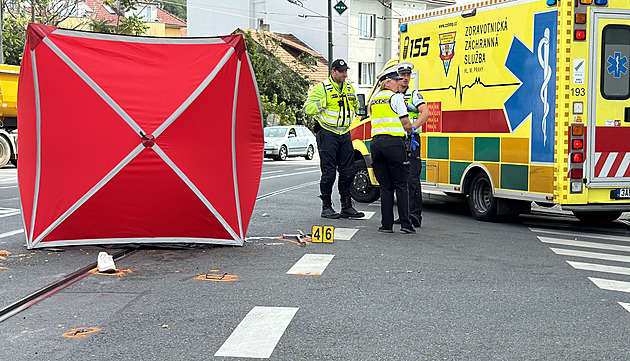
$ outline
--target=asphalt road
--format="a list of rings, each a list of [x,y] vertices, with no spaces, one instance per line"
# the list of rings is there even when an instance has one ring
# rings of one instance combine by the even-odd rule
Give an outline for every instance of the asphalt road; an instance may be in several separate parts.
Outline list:
[[[425,202],[423,226],[416,235],[379,234],[379,204],[357,204],[356,208],[370,213],[362,220],[324,220],[319,217],[318,162],[293,159],[283,162],[265,160],[259,193],[244,247],[205,246],[194,249],[139,249],[116,262],[117,269],[130,270],[119,277],[94,274],[80,280],[0,323],[0,360],[245,360],[249,359],[300,360],[625,360],[629,354],[627,341],[630,330],[630,227],[625,219],[601,227],[585,227],[568,214],[554,209],[540,209],[513,222],[489,223],[475,221],[462,204]],[[95,261],[99,251],[118,251],[95,247],[25,250],[14,167],[0,170],[0,249],[11,253],[0,266],[0,308],[5,306]],[[297,239],[282,234],[309,233],[314,225],[337,227],[334,243],[298,245]],[[306,256],[310,262],[298,262]]]

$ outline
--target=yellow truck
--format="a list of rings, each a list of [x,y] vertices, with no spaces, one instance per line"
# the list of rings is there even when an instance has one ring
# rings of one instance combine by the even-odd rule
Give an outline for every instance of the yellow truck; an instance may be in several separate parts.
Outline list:
[[[432,114],[421,135],[422,175],[423,192],[466,197],[473,216],[480,220],[491,220],[501,215],[525,213],[531,211],[531,201],[543,205],[559,205],[584,221],[595,222],[615,220],[623,211],[630,211],[630,38],[630,2],[618,0],[488,0],[440,9],[400,20],[399,45],[399,60],[412,62],[419,74],[412,85],[421,91]],[[353,135],[357,165],[353,194],[358,201],[373,201],[378,191],[369,156],[369,118],[354,123]]]
[[[17,166],[17,90],[20,67],[18,66],[0,64],[0,69],[0,160],[0,168],[5,166],[10,162]]]

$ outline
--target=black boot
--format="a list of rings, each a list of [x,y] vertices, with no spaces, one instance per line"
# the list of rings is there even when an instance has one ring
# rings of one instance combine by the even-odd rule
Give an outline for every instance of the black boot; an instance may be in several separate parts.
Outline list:
[[[360,218],[364,217],[365,214],[362,212],[358,212],[352,205],[352,201],[350,197],[344,197],[346,198],[342,198],[342,208],[341,215],[340,213],[341,218]]]
[[[414,214],[410,214],[410,219],[412,223],[413,226],[419,228],[421,227],[422,220],[422,216],[420,215]]]
[[[340,218],[341,215],[335,211],[332,207],[332,202],[329,198],[327,199],[320,196],[320,199],[321,197],[323,203],[321,215],[322,218],[336,219]]]

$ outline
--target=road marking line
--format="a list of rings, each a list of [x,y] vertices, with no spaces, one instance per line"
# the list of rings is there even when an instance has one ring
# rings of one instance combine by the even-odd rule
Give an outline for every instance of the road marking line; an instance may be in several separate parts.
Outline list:
[[[349,228],[335,228],[334,233],[334,240],[350,240],[358,230],[359,229]]]
[[[276,346],[298,309],[294,307],[267,307],[255,306],[243,319],[225,342],[213,356],[256,358],[269,358],[274,350]]]
[[[20,230],[16,230],[0,234],[0,238],[4,238],[12,236],[17,234],[24,233],[24,230],[22,229]]]
[[[599,239],[610,240],[617,241],[630,242],[630,237],[615,236],[613,235],[604,236],[597,234],[591,233],[569,232],[564,232],[547,230],[543,229],[533,228],[529,228],[531,232],[541,233],[545,233],[563,235],[575,237],[585,237]]]
[[[619,281],[615,280],[611,280],[598,278],[589,277],[587,278],[600,288],[605,290],[618,291],[623,292],[630,293],[630,282]]]
[[[319,183],[319,179],[318,180],[307,183],[306,183],[299,185],[290,187],[276,191],[263,195],[256,197],[256,201],[271,197],[280,194],[294,190],[317,184]]]
[[[302,258],[295,263],[285,274],[306,275],[321,275],[335,255],[323,254],[304,254]]]
[[[274,178],[285,177],[297,175],[312,173],[316,173],[315,172],[319,173],[321,171],[318,169],[316,170],[306,171],[302,172],[298,172],[286,174],[284,174],[272,176],[261,178],[261,180],[273,179]]]
[[[630,263],[630,256],[625,256],[617,255],[602,253],[581,251],[577,251],[565,249],[554,248],[550,248],[555,254],[562,255],[580,257],[595,259],[611,260],[612,261],[626,262]]]
[[[16,188],[19,186],[8,186],[4,187],[0,187],[0,189],[5,189]]]
[[[281,170],[272,170],[274,171],[270,171],[262,172],[261,175],[264,175],[274,173],[278,173],[283,171]]]
[[[565,261],[570,264],[573,268],[583,270],[609,273],[628,275],[630,275],[630,268],[597,264],[580,262],[570,261]]]
[[[625,308],[629,313],[630,311],[630,303],[618,302],[621,306]]]
[[[619,251],[630,252],[630,246],[623,246],[619,245],[607,244],[593,242],[589,242],[577,241],[555,238],[542,237],[538,237],[540,241],[544,243],[548,243],[587,248],[591,248],[609,250],[614,250]]]

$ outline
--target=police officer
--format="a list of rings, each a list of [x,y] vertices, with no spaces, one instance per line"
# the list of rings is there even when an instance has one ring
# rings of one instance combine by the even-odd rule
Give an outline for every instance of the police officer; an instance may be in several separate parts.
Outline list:
[[[394,190],[397,198],[398,211],[401,224],[401,232],[410,234],[415,232],[409,217],[409,204],[407,184],[409,172],[409,164],[405,142],[407,131],[412,130],[413,125],[409,120],[408,113],[403,94],[399,93],[399,82],[403,78],[398,75],[397,66],[387,69],[379,75],[382,90],[370,101],[372,141],[370,145],[375,175],[380,185],[381,197],[381,226],[378,230],[385,233],[393,233],[394,214],[393,216]]]
[[[315,128],[321,169],[320,190],[320,197],[322,201],[322,208],[321,217],[334,219],[341,218],[361,218],[365,214],[357,211],[352,204],[350,191],[354,177],[354,154],[349,127],[358,108],[359,104],[356,94],[352,85],[346,82],[348,66],[344,60],[338,59],[331,64],[331,74],[328,79],[316,85],[309,94],[303,109],[306,114],[315,116],[318,122]],[[341,213],[337,213],[332,206],[331,194],[333,185],[337,176],[339,172],[338,188],[341,199]]]
[[[408,114],[410,122],[414,123],[414,128],[411,135],[414,139],[417,145],[411,152],[411,156],[409,160],[410,166],[408,182],[409,202],[410,216],[413,226],[417,227],[421,227],[422,217],[422,194],[420,180],[422,168],[420,153],[420,138],[421,126],[426,123],[430,115],[427,104],[421,94],[416,90],[411,89],[409,86],[413,64],[409,62],[398,63],[398,72],[402,79],[399,83],[401,87],[400,91],[404,94],[404,98],[407,105]]]

